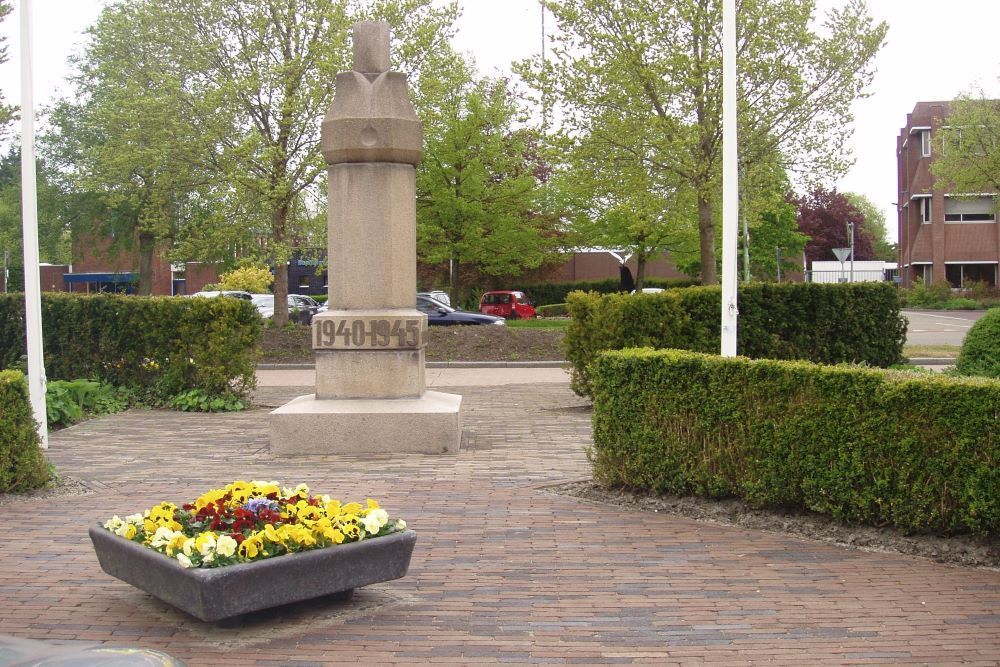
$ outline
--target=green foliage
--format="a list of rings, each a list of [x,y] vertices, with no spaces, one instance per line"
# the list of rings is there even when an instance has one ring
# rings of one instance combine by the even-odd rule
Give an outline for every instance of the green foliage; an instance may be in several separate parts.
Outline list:
[[[990,98],[980,89],[959,97],[950,104],[950,112],[943,127],[938,131],[934,149],[935,157],[930,168],[935,178],[952,184],[951,191],[961,193],[974,193],[1000,190],[1000,106],[1000,101]]]
[[[28,491],[42,486],[49,481],[51,475],[50,468],[41,451],[37,424],[33,419],[26,379],[22,373],[14,371],[0,371],[0,493]]]
[[[991,309],[975,323],[966,335],[956,365],[956,369],[960,374],[990,377],[1000,379],[1000,309]]]
[[[521,285],[517,289],[526,292],[537,306],[565,303],[568,295],[575,291],[595,292],[603,294],[616,293],[620,291],[620,282],[618,278],[593,281],[578,281],[562,283],[542,283]],[[699,284],[696,279],[675,279],[645,278],[645,287],[674,288],[693,286]]]
[[[218,289],[244,291],[256,294],[269,292],[274,279],[273,275],[267,267],[261,266],[243,266],[224,273],[220,276]]]
[[[74,381],[54,380],[46,382],[46,401],[47,421],[49,426],[62,425],[69,425],[80,420],[86,415],[101,415],[119,412],[127,408],[130,402],[127,390],[94,380],[79,379]]]
[[[782,284],[743,284],[739,291],[738,352],[751,358],[802,359],[823,363],[855,362],[884,367],[901,361],[906,323],[900,314],[898,300],[892,285],[878,283],[838,284],[788,283]],[[658,294],[609,295],[575,292],[569,295],[567,302],[572,320],[566,332],[566,357],[573,365],[571,385],[579,395],[592,395],[590,365],[601,351],[637,347],[672,348],[709,353],[718,352],[720,343],[721,291],[716,287],[672,289]]]
[[[567,141],[598,143],[603,151],[575,145],[563,149],[571,160],[578,147],[587,151],[587,157],[604,154],[587,167],[605,183],[621,183],[612,209],[630,214],[620,227],[643,227],[651,233],[667,228],[677,232],[696,225],[702,281],[716,283],[716,226],[722,162],[721,26],[722,3],[703,0],[654,0],[643,2],[612,0],[546,0],[557,27],[544,57],[520,64],[517,70],[559,120]],[[888,25],[874,22],[862,0],[852,0],[820,17],[813,2],[760,0],[740,3],[739,124],[741,166],[746,183],[759,182],[758,169],[771,170],[774,165],[795,166],[815,177],[837,176],[850,164],[847,144],[840,139],[844,127],[850,123],[852,102],[863,94],[874,76],[876,56],[884,40]],[[660,218],[650,213],[657,198],[664,204]],[[595,200],[616,188],[595,188]],[[691,198],[697,221],[690,219]]]
[[[556,303],[539,306],[535,309],[539,317],[563,317],[568,316],[569,312],[567,304],[563,303]]]
[[[91,296],[47,293],[42,296],[43,344],[47,377],[54,379],[94,378],[113,385],[136,388],[150,393],[155,397],[166,398],[188,389],[200,389],[210,394],[245,393],[255,385],[256,345],[261,333],[260,317],[251,302],[238,299],[195,299],[106,295]],[[0,368],[18,363],[25,350],[23,319],[24,295],[0,295]]]
[[[475,81],[458,79],[455,90],[436,115],[437,127],[429,128],[427,143],[428,159],[422,160],[417,173],[417,219],[418,249],[421,260],[430,265],[445,263],[451,266],[449,292],[453,303],[458,303],[463,290],[459,282],[462,266],[471,266],[482,276],[516,275],[540,266],[551,251],[554,243],[545,217],[538,215],[539,192],[531,159],[531,144],[536,138],[528,131],[517,127],[521,114],[516,98],[508,91],[506,81],[485,79]]]
[[[842,521],[894,526],[913,532],[1000,534],[1000,432],[995,411],[1000,402],[1000,382],[849,367],[825,367],[806,363],[719,357],[679,351],[630,350],[603,354],[594,365],[594,445],[591,455],[595,479],[603,484],[668,493],[741,498],[757,507],[792,507],[828,515]]]
[[[170,399],[170,404],[174,407],[183,411],[214,412],[240,411],[246,406],[240,396],[231,393],[217,394],[211,394],[199,389],[192,389],[178,394]]]
[[[945,281],[937,281],[928,285],[918,278],[911,288],[901,291],[901,296],[905,306],[920,308],[939,308],[952,298],[951,286]]]
[[[850,203],[862,214],[863,218],[860,228],[859,233],[868,237],[871,241],[874,259],[895,263],[898,259],[898,249],[896,244],[891,243],[888,239],[888,233],[885,215],[884,211],[880,208],[866,196],[862,194],[848,192],[844,193]]]

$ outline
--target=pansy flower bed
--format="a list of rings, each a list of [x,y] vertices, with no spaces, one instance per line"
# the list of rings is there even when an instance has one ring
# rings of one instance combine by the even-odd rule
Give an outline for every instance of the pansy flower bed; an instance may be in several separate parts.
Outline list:
[[[305,484],[283,489],[277,482],[235,481],[224,488],[208,491],[192,502],[179,507],[166,501],[144,512],[120,518],[116,515],[102,525],[108,531],[175,559],[184,568],[212,568],[262,560],[277,556],[381,537],[406,530],[405,521],[391,519],[375,500],[367,499],[364,505],[354,502],[344,504],[325,495],[313,496]]]

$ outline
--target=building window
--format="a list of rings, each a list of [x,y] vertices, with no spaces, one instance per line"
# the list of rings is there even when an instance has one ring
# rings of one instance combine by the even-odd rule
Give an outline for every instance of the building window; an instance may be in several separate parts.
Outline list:
[[[922,281],[924,285],[930,285],[933,281],[933,266],[930,264],[924,264],[920,265],[915,265],[914,268],[918,278]]]
[[[995,209],[995,201],[993,197],[960,198],[949,197],[945,198],[945,222],[995,222],[996,218]]]
[[[929,157],[931,154],[931,134],[930,130],[923,130],[920,132],[921,138],[921,157]]]
[[[920,222],[923,224],[928,224],[932,222],[931,216],[932,214],[932,197],[929,196],[918,198],[920,217]]]
[[[977,282],[991,287],[997,287],[997,264],[946,264],[946,279],[953,288],[968,288]]]
[[[308,288],[310,283],[309,275],[300,275],[298,279],[298,288],[303,289]]]

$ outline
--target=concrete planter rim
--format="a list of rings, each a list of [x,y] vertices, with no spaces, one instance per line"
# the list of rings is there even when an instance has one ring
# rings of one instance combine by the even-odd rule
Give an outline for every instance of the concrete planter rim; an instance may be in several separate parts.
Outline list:
[[[407,530],[381,537],[214,568],[184,568],[176,559],[115,534],[100,526],[93,526],[88,531],[101,567],[107,573],[203,621],[217,621],[272,607],[351,590],[366,585],[400,578],[406,574],[416,539],[416,532]]]

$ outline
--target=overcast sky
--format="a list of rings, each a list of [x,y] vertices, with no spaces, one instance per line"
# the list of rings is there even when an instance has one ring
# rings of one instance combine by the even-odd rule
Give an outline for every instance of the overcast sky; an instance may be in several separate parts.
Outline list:
[[[853,145],[856,165],[836,186],[842,191],[861,192],[885,210],[891,238],[896,235],[896,197],[895,138],[916,101],[950,99],[978,84],[991,96],[1000,96],[1000,53],[996,49],[996,29],[1000,22],[1000,1],[988,0],[868,0],[872,14],[890,24],[887,44],[878,56],[878,71],[869,98],[856,103]],[[459,0],[463,11],[455,47],[472,55],[483,73],[494,74],[509,71],[509,63],[539,53],[541,46],[541,13],[537,0]],[[96,18],[105,0],[33,0],[35,41],[34,81],[36,106],[45,105],[66,91],[67,56],[79,47],[85,27]],[[0,66],[0,86],[8,103],[20,103],[19,0],[13,13],[0,26],[0,32],[7,37],[10,61]],[[819,9],[842,6],[844,0],[818,0]],[[546,28],[554,28],[551,19]]]

